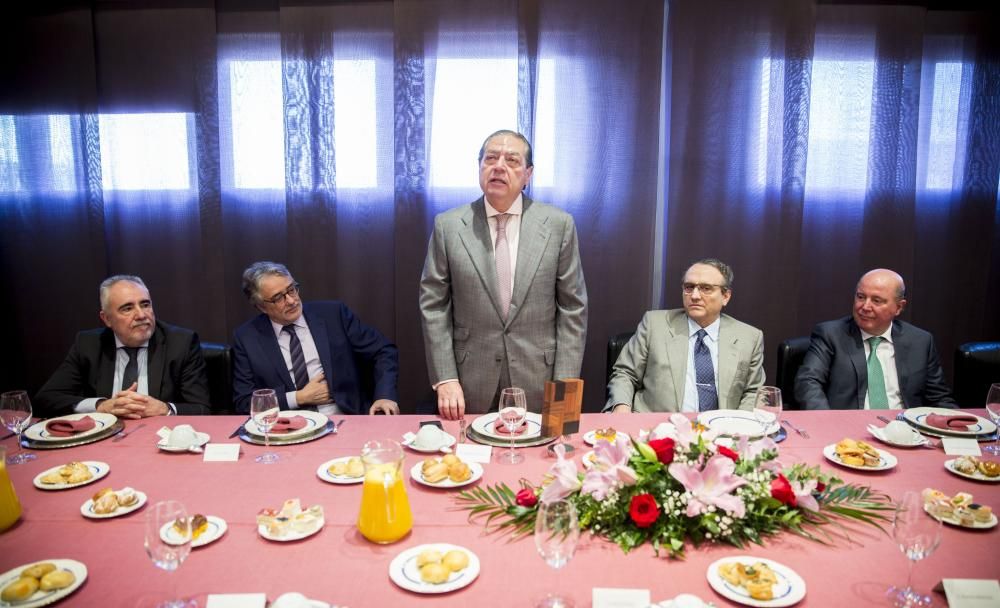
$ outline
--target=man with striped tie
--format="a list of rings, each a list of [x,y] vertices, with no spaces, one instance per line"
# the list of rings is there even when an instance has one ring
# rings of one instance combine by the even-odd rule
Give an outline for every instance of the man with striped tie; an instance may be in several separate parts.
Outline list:
[[[818,324],[813,330],[809,349],[796,377],[795,386],[796,399],[807,409],[895,409],[926,406],[957,407],[945,380],[932,334],[898,319],[906,304],[904,281],[898,273],[885,269],[875,269],[862,276],[856,286],[852,316]]]
[[[344,304],[338,301],[302,302],[298,284],[283,264],[263,261],[252,264],[243,272],[242,287],[244,293],[261,314],[235,330],[233,353],[235,410],[242,413],[248,413],[253,390],[265,388],[275,389],[281,409],[314,409],[325,414],[398,414],[397,395],[398,349],[377,330],[365,324]]]

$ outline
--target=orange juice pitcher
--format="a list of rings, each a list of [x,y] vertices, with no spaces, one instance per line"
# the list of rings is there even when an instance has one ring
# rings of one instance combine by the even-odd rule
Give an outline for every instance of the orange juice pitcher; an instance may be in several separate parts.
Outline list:
[[[0,445],[0,532],[4,531],[15,523],[19,518],[21,514],[21,507],[6,468],[6,449]]]
[[[362,498],[357,527],[364,537],[373,542],[383,544],[395,542],[405,536],[412,528],[412,515],[403,479],[402,467],[404,458],[403,450],[397,442],[388,439],[368,441],[363,448],[361,457],[365,470],[362,494]]]

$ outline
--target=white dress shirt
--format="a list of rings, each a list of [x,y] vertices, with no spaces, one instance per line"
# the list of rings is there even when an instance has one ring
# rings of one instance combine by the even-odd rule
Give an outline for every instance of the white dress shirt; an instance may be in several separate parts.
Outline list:
[[[899,384],[898,375],[895,363],[894,345],[892,341],[892,325],[879,337],[883,338],[877,349],[876,356],[882,368],[889,409],[902,409],[903,406]],[[866,363],[870,354],[871,348],[868,339],[876,336],[861,330]],[[871,409],[868,391],[866,391],[864,409]]]
[[[699,412],[699,401],[697,387],[696,371],[694,363],[694,351],[697,340],[697,333],[703,328],[694,321],[688,317],[689,337],[689,347],[684,396],[681,412]],[[718,395],[718,344],[721,321],[721,316],[705,328],[707,334],[703,341],[708,348],[711,356],[713,369],[713,375]]]
[[[305,361],[308,377],[311,379],[324,372],[313,337],[304,316],[300,315],[298,319],[292,323],[295,327],[295,331],[300,343]],[[294,374],[290,348],[291,336],[283,330],[283,325],[276,323],[272,320],[271,324],[276,336],[280,350],[290,377],[294,380]],[[327,415],[342,413],[333,401],[329,403],[316,406],[318,412]],[[299,409],[295,395],[296,391],[286,392],[286,399],[289,409]],[[331,379],[326,377],[327,385],[329,389]]]
[[[121,383],[129,358],[123,342],[115,334],[116,351],[115,370],[113,379],[111,395],[104,397],[98,397],[83,399],[73,408],[76,413],[90,413],[95,412],[99,401],[114,397],[122,388]],[[148,381],[148,340],[139,347],[136,358],[138,370],[137,386],[136,393],[149,396]],[[170,414],[176,414],[176,406],[172,403],[167,403]]]

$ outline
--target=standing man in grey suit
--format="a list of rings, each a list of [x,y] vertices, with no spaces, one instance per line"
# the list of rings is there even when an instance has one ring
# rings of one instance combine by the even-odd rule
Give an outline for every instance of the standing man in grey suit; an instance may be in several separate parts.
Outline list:
[[[764,383],[763,358],[763,336],[760,330],[722,313],[732,296],[733,272],[729,266],[716,259],[703,259],[693,264],[686,272],[682,283],[683,309],[649,311],[644,316],[635,334],[626,345],[615,363],[608,387],[609,396],[604,409],[616,413],[643,412],[694,412],[718,409],[739,409],[752,410],[758,389]]]
[[[904,281],[898,273],[885,269],[875,269],[863,275],[856,286],[852,316],[818,324],[813,330],[809,349],[797,374],[795,384],[796,399],[807,409],[897,409],[922,406],[957,407],[950,390],[946,384],[932,335],[922,329],[896,319],[906,305]]]
[[[419,298],[429,378],[437,393],[439,414],[448,420],[460,417],[466,413],[483,413],[495,407],[501,387],[517,386],[525,390],[529,411],[540,412],[545,381],[579,376],[586,337],[587,298],[574,221],[565,211],[532,200],[521,194],[533,172],[531,145],[523,135],[505,129],[488,136],[479,153],[479,180],[484,196],[472,203],[437,215],[421,278]]]

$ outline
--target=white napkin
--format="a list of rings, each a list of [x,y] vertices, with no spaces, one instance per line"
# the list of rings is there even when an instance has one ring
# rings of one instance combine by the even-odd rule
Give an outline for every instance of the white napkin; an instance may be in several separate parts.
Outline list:
[[[277,598],[271,603],[270,608],[331,608],[330,604],[317,600],[313,600],[306,597],[303,594],[295,592],[290,592],[282,595]]]

